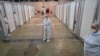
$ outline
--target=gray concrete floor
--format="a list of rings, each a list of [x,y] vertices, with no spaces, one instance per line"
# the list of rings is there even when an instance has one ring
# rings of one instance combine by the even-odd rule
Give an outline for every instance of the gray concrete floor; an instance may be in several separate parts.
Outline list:
[[[60,23],[58,19],[57,21],[57,18],[51,15],[49,15],[50,19],[52,23],[52,30],[51,39],[49,43],[44,42],[42,41],[43,35],[43,26],[41,25],[43,20],[43,17],[41,15],[37,15],[25,24],[23,25],[11,34],[10,38],[9,36],[10,41],[7,43],[3,43],[5,42],[0,41],[0,56],[83,56],[83,44],[74,36],[73,35],[61,22]]]

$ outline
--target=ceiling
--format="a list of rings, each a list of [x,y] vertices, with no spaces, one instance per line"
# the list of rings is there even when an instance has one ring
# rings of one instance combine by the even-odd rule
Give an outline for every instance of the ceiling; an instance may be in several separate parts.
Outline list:
[[[42,0],[1,0],[4,1],[10,1],[21,2],[25,1],[26,2],[30,1],[33,2],[44,1]],[[44,0],[47,1],[59,1],[57,0]]]

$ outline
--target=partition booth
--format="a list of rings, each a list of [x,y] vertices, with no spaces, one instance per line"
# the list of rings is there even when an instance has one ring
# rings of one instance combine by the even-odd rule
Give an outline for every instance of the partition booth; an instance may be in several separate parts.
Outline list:
[[[0,2],[0,39],[1,39],[8,36],[8,34],[12,33],[14,31],[20,26],[24,24],[26,22],[33,17],[34,17],[34,10],[33,12],[34,8],[34,7],[29,5],[18,3],[11,2],[13,3],[9,2]]]
[[[84,11],[83,12],[81,24],[80,35],[80,36],[84,38],[84,37],[87,33],[88,35],[91,29],[91,25],[93,21],[96,10],[97,6],[98,3],[96,3],[100,0],[86,0],[84,3],[84,10],[83,8]],[[100,18],[99,17],[99,19],[100,19]]]
[[[7,25],[3,22],[5,21],[1,19],[4,18],[5,12],[3,9],[4,8],[2,3],[0,1],[0,39],[6,36],[7,36],[7,30],[5,25]]]
[[[88,34],[89,34],[89,33],[91,29],[92,28],[90,28],[92,23],[95,21],[97,21],[100,25],[100,12],[99,14],[100,10],[99,12],[100,5],[99,0],[87,0],[83,1],[84,0],[80,1],[73,1],[62,5],[61,3],[61,5],[57,5],[56,8],[55,13],[57,18],[63,23],[67,26],[68,26],[69,29],[78,36],[82,37],[83,40],[84,38],[84,36]],[[98,9],[98,10],[95,9],[99,8]],[[63,11],[64,9],[64,13]]]

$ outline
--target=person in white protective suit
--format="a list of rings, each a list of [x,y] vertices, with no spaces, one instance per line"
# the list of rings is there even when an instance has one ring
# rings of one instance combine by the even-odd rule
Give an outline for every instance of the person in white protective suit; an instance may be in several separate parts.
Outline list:
[[[92,32],[88,35],[87,36],[84,40],[85,41],[84,44],[84,56],[100,56],[100,36],[99,25],[98,24],[94,24],[91,26]]]
[[[9,31],[8,20],[6,16],[4,16],[4,20],[6,28],[7,36],[9,36]]]
[[[49,16],[45,16],[44,21],[43,19],[44,31],[44,36],[43,41],[45,41],[49,42],[50,41],[51,31],[51,22],[49,18],[47,17]]]

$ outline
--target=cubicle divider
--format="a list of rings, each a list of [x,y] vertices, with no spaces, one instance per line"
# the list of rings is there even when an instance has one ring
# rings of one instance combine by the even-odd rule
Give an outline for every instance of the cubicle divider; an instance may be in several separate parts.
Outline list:
[[[21,7],[23,6],[20,4],[18,4],[18,9],[19,17],[20,25],[23,25],[24,22],[23,21],[22,11]]]
[[[24,5],[22,3],[21,8],[23,20],[23,23],[28,22],[26,21],[25,12]]]
[[[56,6],[55,7],[55,11],[54,9],[55,13],[53,13],[57,15],[55,16],[63,23],[74,33],[78,36],[82,37],[82,40],[84,36],[88,34],[89,34],[89,33],[91,29],[92,28],[90,28],[93,21],[94,16],[97,8],[97,3],[98,5],[97,1],[99,0],[86,0],[84,1],[75,1],[69,2],[65,4],[60,4]],[[62,11],[64,8],[64,12]],[[63,18],[64,20],[65,21],[62,20]]]
[[[29,11],[30,17],[31,19],[34,15],[34,7],[30,6],[29,7]]]
[[[91,25],[93,21],[96,10],[98,2],[98,0],[86,0],[84,4],[84,8],[83,11],[84,9],[83,14],[81,25],[80,36],[83,37],[87,34],[90,33],[91,27]],[[99,4],[99,6],[100,6],[100,5]],[[99,19],[100,19],[100,18],[99,17]]]
[[[12,7],[12,4],[9,2],[10,3],[6,2],[5,1],[4,5],[6,13],[8,20],[9,27],[10,33],[14,31],[16,29],[14,19]]]
[[[19,26],[20,26],[20,22],[19,17],[18,7],[16,3],[12,3],[12,7],[13,11],[14,20],[16,28]]]
[[[32,19],[30,18],[34,17],[34,6],[31,6],[26,4],[11,2],[0,2],[0,29],[3,29],[1,30],[0,30],[0,34],[1,32],[5,34],[1,34],[4,35],[5,37],[9,36],[7,35],[11,33],[14,31],[19,27],[25,23],[26,22],[30,20],[28,19]]]
[[[64,21],[63,21],[65,25],[67,20],[66,19],[67,15],[66,17],[67,13],[66,14],[67,11],[66,4],[64,4]]]
[[[69,27],[72,31],[73,29],[74,22],[75,10],[75,2],[72,2],[70,5],[70,10],[69,23]],[[68,11],[67,10],[67,12],[68,12]]]
[[[4,4],[0,2],[0,38],[1,40],[4,36],[4,39],[6,37],[8,33],[8,28],[7,30],[6,25],[4,21],[5,18],[4,17],[5,13],[3,5]]]
[[[26,5],[24,5],[25,11],[26,21],[28,21],[28,9]]]

